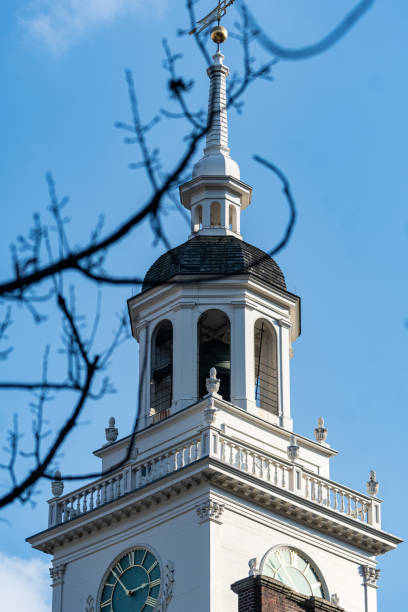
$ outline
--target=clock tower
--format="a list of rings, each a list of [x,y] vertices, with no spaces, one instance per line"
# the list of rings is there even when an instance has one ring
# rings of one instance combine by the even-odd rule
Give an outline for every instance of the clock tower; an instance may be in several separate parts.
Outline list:
[[[290,363],[292,345],[300,334],[300,298],[287,290],[283,272],[269,255],[244,241],[241,231],[241,213],[251,204],[252,188],[241,180],[239,167],[229,154],[226,100],[227,65],[218,50],[210,67],[209,125],[203,157],[195,164],[191,180],[180,186],[181,203],[191,214],[191,232],[186,242],[162,255],[147,271],[141,292],[128,300],[131,330],[140,348],[140,403],[137,435],[119,438],[113,417],[106,429],[107,443],[94,452],[101,462],[101,478],[65,494],[59,474],[53,482],[46,529],[27,539],[33,547],[52,556],[53,612],[231,612],[239,610],[258,611],[242,594],[250,582],[270,586],[300,607],[262,609],[345,610],[349,612],[376,612],[377,574],[376,557],[395,548],[401,540],[381,528],[381,505],[375,473],[371,472],[364,494],[332,480],[329,463],[336,452],[328,443],[323,419],[319,419],[312,439],[293,432],[290,399]]]

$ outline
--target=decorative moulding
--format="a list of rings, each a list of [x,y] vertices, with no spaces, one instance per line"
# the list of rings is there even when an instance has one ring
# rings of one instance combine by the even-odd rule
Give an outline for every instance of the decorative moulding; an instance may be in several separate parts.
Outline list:
[[[257,565],[257,557],[253,558],[248,561],[249,571],[248,575],[251,576],[255,576],[259,574],[259,568]]]
[[[156,609],[156,612],[166,612],[173,595],[174,577],[174,564],[172,561],[168,560],[165,565],[164,574],[164,579],[160,601]]]
[[[195,507],[197,515],[199,520],[198,521],[200,525],[206,522],[212,521],[218,524],[222,524],[221,517],[224,510],[225,505],[211,499],[206,500],[206,501],[196,505]]]
[[[377,588],[377,582],[379,578],[380,574],[380,569],[374,568],[364,564],[361,568],[361,573],[363,577],[364,583],[366,586],[370,586],[376,588]]]
[[[367,488],[367,493],[375,498],[378,494],[379,488],[379,483],[376,479],[376,472],[372,470],[373,471],[370,471],[369,479],[366,484]]]
[[[63,584],[65,570],[66,568],[66,564],[62,563],[49,568],[49,570],[52,582],[51,586],[54,587]]]

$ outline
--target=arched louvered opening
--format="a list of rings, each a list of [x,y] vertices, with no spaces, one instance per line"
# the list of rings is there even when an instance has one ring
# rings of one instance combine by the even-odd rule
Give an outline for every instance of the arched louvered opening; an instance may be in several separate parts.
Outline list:
[[[200,205],[196,205],[193,210],[193,224],[192,231],[195,233],[202,229],[202,206]]]
[[[235,207],[231,204],[229,207],[229,229],[236,233],[237,233],[237,215]]]
[[[215,309],[211,309],[202,314],[198,323],[198,351],[199,371],[198,385],[200,398],[207,394],[206,385],[206,380],[209,376],[209,372],[212,367],[215,367],[217,371],[217,376],[221,381],[219,392],[225,400],[230,401],[230,371],[231,367],[230,346],[230,322],[228,316],[222,311]]]
[[[172,323],[168,320],[163,320],[155,329],[152,337],[151,370],[151,392],[150,413],[153,417],[153,421],[157,421],[167,417],[172,401],[173,353],[173,330]]]
[[[211,227],[220,227],[221,225],[221,206],[219,202],[212,202],[210,212],[210,223]]]
[[[278,387],[277,364],[277,345],[275,332],[270,324],[265,319],[257,319],[254,330],[254,344],[255,352],[254,356],[255,378],[255,397],[256,405],[266,410],[275,415],[278,415]]]

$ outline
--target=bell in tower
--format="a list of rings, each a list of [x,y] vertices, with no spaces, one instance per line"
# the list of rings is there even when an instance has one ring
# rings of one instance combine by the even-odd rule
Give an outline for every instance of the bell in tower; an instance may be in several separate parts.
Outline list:
[[[230,401],[231,358],[230,335],[230,324],[229,319],[225,313],[219,310],[211,309],[202,314],[198,323],[198,359],[199,365],[198,370],[199,392],[200,398],[207,394],[206,385],[206,379],[211,368],[215,367],[221,382],[220,388],[219,392],[225,400]]]

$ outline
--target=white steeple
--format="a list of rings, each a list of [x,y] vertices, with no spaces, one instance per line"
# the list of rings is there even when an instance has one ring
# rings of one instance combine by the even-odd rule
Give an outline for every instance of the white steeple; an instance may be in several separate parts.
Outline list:
[[[191,239],[197,235],[231,235],[241,238],[240,229],[240,212],[250,204],[253,189],[240,180],[240,170],[238,164],[229,156],[226,81],[230,69],[223,64],[224,55],[218,49],[213,58],[214,62],[207,70],[210,82],[208,109],[208,131],[206,135],[206,144],[203,157],[195,164],[192,174],[192,180],[180,186],[180,195],[182,204],[191,212]]]

